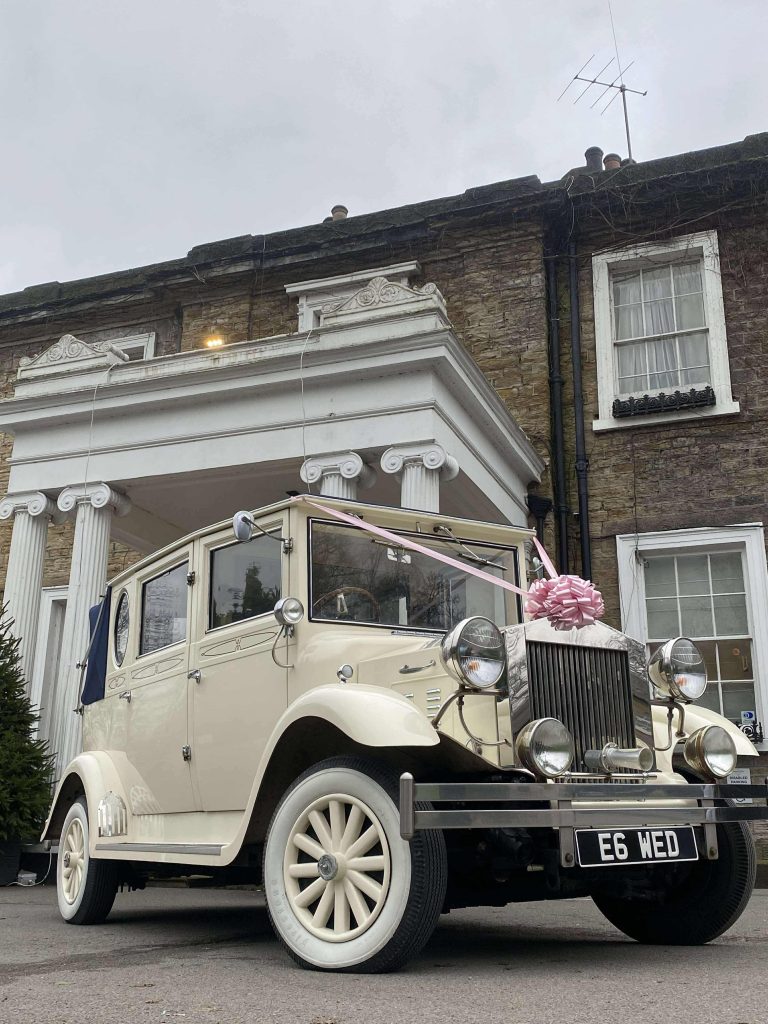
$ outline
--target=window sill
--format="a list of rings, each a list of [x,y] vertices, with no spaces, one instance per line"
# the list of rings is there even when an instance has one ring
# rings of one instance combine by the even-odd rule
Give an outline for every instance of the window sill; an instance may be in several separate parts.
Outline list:
[[[733,415],[740,412],[740,406],[738,401],[731,401],[697,409],[667,413],[654,413],[646,415],[639,415],[617,418],[598,419],[593,421],[592,428],[595,433],[631,428],[648,427],[694,420],[707,419],[718,416]]]

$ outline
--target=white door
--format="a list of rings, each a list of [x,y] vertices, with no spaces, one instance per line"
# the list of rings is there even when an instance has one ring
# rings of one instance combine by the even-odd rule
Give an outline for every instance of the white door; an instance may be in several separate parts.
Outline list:
[[[288,590],[287,557],[283,555],[281,538],[287,528],[287,514],[270,517],[259,524],[270,536],[256,534],[249,543],[233,543],[231,529],[200,542],[195,623],[196,632],[191,645],[190,670],[200,672],[192,696],[192,767],[204,810],[239,810],[245,808],[261,756],[276,722],[287,706],[287,669],[279,667],[272,658],[272,647],[279,628],[273,614],[274,603]],[[278,658],[285,660],[285,647],[281,643]]]
[[[194,548],[190,545],[175,551],[137,577],[134,592],[138,606],[137,629],[133,631],[133,658],[124,676],[121,694],[111,694],[109,700],[125,701],[125,752],[136,783],[130,787],[133,813],[148,814],[191,811],[196,809],[188,750],[188,648],[191,587],[188,582]],[[116,608],[121,595],[115,591],[112,598]]]

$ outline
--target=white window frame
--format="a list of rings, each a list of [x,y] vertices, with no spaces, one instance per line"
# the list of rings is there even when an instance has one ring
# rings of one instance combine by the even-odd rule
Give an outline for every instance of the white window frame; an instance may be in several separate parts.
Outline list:
[[[768,604],[768,574],[763,523],[756,523],[717,528],[698,528],[639,534],[618,535],[616,539],[621,617],[623,631],[646,645],[648,635],[644,570],[639,560],[650,555],[677,555],[729,550],[740,550],[745,556],[745,583],[748,623],[753,645],[753,664],[757,716],[766,727],[765,710],[768,706],[768,679],[765,674],[768,663],[768,623],[763,613]],[[759,750],[768,750],[768,740],[757,745]]]
[[[646,243],[595,255],[592,260],[595,336],[598,384],[599,418],[592,423],[594,432],[706,418],[740,412],[740,405],[732,396],[717,233],[714,229],[683,236],[660,243]],[[696,409],[617,418],[612,415],[612,403],[619,396],[614,349],[611,294],[611,274],[631,272],[633,268],[700,257],[703,261],[703,288],[708,340],[711,381],[716,400],[715,405]]]

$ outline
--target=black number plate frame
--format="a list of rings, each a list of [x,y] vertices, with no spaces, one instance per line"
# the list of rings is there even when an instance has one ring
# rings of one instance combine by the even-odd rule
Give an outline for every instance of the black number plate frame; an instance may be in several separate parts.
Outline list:
[[[693,826],[677,826],[616,829],[575,829],[577,863],[583,867],[616,867],[641,864],[663,864],[696,861],[699,855]]]

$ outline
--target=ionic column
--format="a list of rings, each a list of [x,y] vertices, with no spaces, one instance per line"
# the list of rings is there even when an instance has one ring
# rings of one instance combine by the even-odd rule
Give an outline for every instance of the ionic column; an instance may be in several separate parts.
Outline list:
[[[381,459],[381,468],[386,473],[395,475],[401,482],[401,507],[429,512],[439,512],[439,493],[441,480],[451,480],[457,476],[459,469],[456,459],[449,455],[442,446],[436,443],[425,443],[409,445],[397,445],[386,450]]]
[[[371,486],[375,480],[375,473],[367,466],[356,452],[349,451],[341,453],[311,457],[304,462],[300,471],[301,479],[310,486],[316,485],[321,495],[356,501],[358,488],[364,489]]]
[[[56,723],[53,732],[51,747],[57,756],[56,778],[60,777],[61,771],[81,748],[80,720],[71,714],[78,705],[80,671],[76,666],[86,651],[89,635],[88,611],[98,602],[105,588],[112,515],[125,515],[130,509],[129,500],[104,483],[68,486],[59,495],[58,508],[65,513],[75,512],[75,527],[66,610],[64,619],[57,685]]]
[[[48,526],[51,520],[60,517],[55,503],[41,492],[8,494],[0,503],[0,519],[14,518],[7,570],[4,597],[8,616],[13,619],[13,634],[20,639],[21,668],[28,685],[31,681],[35,654]]]

